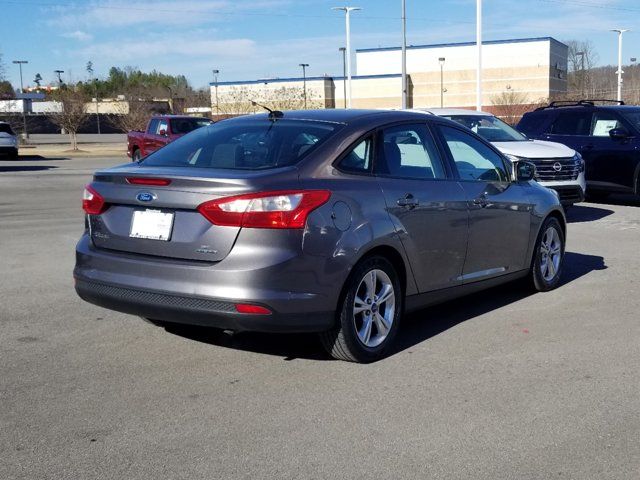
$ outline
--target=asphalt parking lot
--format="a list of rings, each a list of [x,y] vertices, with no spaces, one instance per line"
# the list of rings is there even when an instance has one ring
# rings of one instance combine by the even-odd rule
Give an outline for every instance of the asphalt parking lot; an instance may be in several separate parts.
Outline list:
[[[281,479],[318,478],[569,479],[640,479],[640,201],[619,197],[606,204],[582,204],[569,211],[568,243],[563,285],[553,292],[532,295],[517,285],[498,288],[406,317],[396,350],[389,358],[367,366],[329,360],[314,337],[247,334],[230,337],[195,328],[169,332],[132,317],[82,303],[73,290],[74,245],[84,227],[80,196],[94,169],[122,162],[120,158],[0,160],[0,479],[276,478]]]

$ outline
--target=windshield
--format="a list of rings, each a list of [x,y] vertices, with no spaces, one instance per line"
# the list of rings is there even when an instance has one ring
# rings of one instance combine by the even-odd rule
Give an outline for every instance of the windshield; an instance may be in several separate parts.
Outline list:
[[[200,127],[208,125],[212,123],[209,119],[203,118],[182,118],[178,119],[170,119],[171,128],[171,132],[175,134],[185,134],[190,132]]]
[[[9,124],[5,123],[0,123],[0,133],[6,133],[11,135],[15,135]]]
[[[169,166],[251,170],[265,169],[297,164],[303,158],[324,142],[343,126],[342,124],[297,120],[283,120],[271,121],[263,118],[240,121],[222,121],[184,136],[151,154],[142,161],[143,165],[156,166]]]
[[[640,130],[640,109],[621,109],[622,114],[636,129]]]
[[[526,141],[528,138],[498,118],[493,116],[465,115],[453,115],[445,117],[467,127],[485,139],[490,142],[503,142]]]

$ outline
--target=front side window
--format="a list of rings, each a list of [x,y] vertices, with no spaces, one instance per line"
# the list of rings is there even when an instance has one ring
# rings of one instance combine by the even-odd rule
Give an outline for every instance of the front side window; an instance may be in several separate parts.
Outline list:
[[[293,165],[297,163],[342,128],[342,124],[317,121],[285,120],[272,121],[262,118],[237,121],[224,121],[201,128],[172,142],[148,156],[141,164],[152,166],[191,167],[248,170],[258,170]]]
[[[166,120],[161,120],[158,125],[156,133],[157,135],[161,135],[161,132],[167,133],[168,132],[167,127],[168,129],[168,124]]]
[[[623,126],[617,117],[611,113],[607,112],[596,112],[593,117],[593,120],[591,128],[591,136],[602,137],[608,137],[610,130],[620,128]]]
[[[460,176],[462,180],[492,181],[505,182],[510,180],[506,170],[504,161],[500,155],[476,138],[471,135],[458,129],[443,125],[439,127],[444,139],[458,170]]]
[[[560,112],[558,116],[551,126],[549,133],[558,135],[579,136],[585,136],[589,135],[591,124],[592,113],[587,111],[571,111],[567,112]]]
[[[340,161],[339,166],[340,169],[347,172],[358,173],[366,173],[371,171],[372,155],[372,149],[373,142],[371,137],[360,142]]]
[[[380,175],[407,178],[432,179],[445,179],[446,175],[443,164],[430,132],[424,124],[403,125],[386,128],[382,133],[382,141],[376,168],[376,173]]]

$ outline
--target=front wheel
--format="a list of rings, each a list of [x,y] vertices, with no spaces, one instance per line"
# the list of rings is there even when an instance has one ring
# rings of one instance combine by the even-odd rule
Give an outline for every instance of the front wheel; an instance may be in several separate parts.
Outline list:
[[[565,239],[562,227],[556,218],[550,217],[545,220],[540,230],[534,251],[530,277],[534,288],[538,291],[548,291],[557,287],[560,281],[561,273],[565,250]]]
[[[393,341],[398,329],[402,312],[403,293],[398,276],[392,264],[384,257],[374,256],[366,259],[356,266],[349,278],[338,310],[335,328],[321,334],[322,345],[336,359],[355,362],[371,362],[381,358]]]

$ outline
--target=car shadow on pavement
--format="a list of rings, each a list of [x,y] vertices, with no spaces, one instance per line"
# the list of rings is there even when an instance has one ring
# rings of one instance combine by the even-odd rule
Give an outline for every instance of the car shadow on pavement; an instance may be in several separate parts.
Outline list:
[[[599,220],[613,214],[613,210],[596,207],[580,205],[575,205],[566,211],[567,223],[581,223]]]
[[[11,172],[32,171],[40,171],[54,169],[58,168],[57,166],[45,165],[14,165],[12,166],[0,166],[0,173],[5,172]]]
[[[629,206],[640,207],[640,195],[612,194],[606,198],[598,201],[593,201],[594,204],[601,205],[610,205]]]

